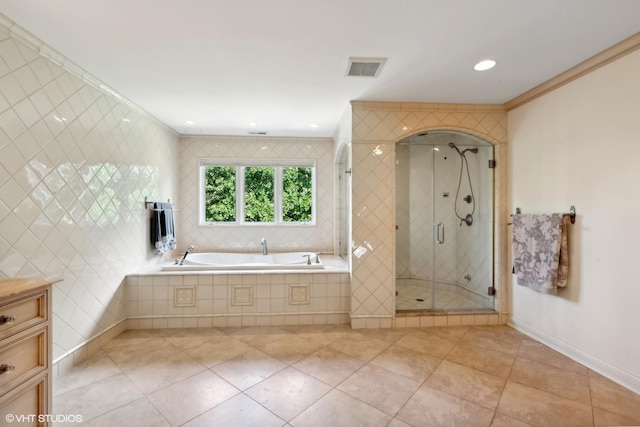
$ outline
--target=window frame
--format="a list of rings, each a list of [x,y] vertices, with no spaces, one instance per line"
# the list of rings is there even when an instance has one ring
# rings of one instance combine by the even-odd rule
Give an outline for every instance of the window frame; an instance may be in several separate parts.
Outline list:
[[[200,158],[198,162],[198,171],[199,183],[198,198],[199,226],[206,227],[229,226],[254,227],[258,226],[267,227],[313,227],[317,225],[317,214],[316,210],[317,202],[317,161],[313,159],[252,159],[230,158]],[[206,221],[205,211],[206,207],[205,188],[205,167],[225,167],[232,166],[236,168],[236,221],[227,221]],[[274,222],[255,222],[245,221],[245,188],[244,184],[245,178],[244,170],[248,167],[274,167]],[[282,207],[283,189],[282,168],[291,167],[311,168],[311,221],[305,222],[299,222],[283,221],[283,211]]]

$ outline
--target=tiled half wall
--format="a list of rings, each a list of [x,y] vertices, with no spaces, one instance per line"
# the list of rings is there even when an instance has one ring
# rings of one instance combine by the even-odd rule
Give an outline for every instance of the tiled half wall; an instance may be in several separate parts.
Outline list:
[[[406,137],[427,130],[449,130],[472,134],[494,144],[497,164],[495,179],[495,242],[494,251],[496,298],[496,310],[501,314],[500,322],[506,321],[507,304],[506,219],[507,116],[503,106],[485,105],[396,103],[352,102],[352,195],[353,199],[352,212],[352,280],[351,323],[354,328],[390,326],[394,324],[395,312],[395,275],[394,170],[395,166],[394,143]]]
[[[350,278],[348,273],[313,273],[273,273],[234,274],[218,273],[214,274],[158,275],[132,275],[127,277],[125,287],[127,318],[127,329],[187,328],[196,327],[228,327],[348,323],[350,296]]]

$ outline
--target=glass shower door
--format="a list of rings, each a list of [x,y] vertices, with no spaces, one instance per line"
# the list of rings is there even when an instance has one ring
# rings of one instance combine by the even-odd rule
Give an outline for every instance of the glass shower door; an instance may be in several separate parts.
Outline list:
[[[489,160],[493,159],[493,146],[487,146],[449,144],[434,147],[433,170],[434,174],[433,189],[433,210],[435,239],[433,255],[433,309],[441,311],[460,311],[486,309],[493,309],[493,297],[488,295],[488,290],[493,284],[493,169],[489,167]]]

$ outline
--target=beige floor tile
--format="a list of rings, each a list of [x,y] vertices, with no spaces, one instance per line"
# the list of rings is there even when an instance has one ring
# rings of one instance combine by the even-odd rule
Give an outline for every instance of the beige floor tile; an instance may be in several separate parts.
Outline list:
[[[332,386],[336,386],[366,363],[364,361],[327,347],[316,352],[297,362],[292,366]]]
[[[392,344],[396,342],[400,338],[408,333],[408,329],[404,328],[397,329],[393,328],[386,328],[382,329],[364,329],[358,330],[358,333],[368,338],[372,338]]]
[[[361,427],[382,427],[387,425],[391,419],[390,416],[340,391],[334,389],[291,421],[290,424],[296,427],[304,426],[307,427],[325,427],[329,426],[336,427],[352,427],[356,426]]]
[[[591,402],[588,377],[571,371],[568,371],[548,365],[527,360],[526,359],[516,358],[509,379],[512,381],[555,394],[559,396],[585,404],[590,406]]]
[[[463,338],[472,328],[465,326],[454,326],[452,327],[443,327],[423,328],[419,328],[415,331],[420,334],[431,335],[437,335],[448,338],[458,340]]]
[[[527,338],[524,338],[518,353],[518,357],[540,363],[544,363],[561,369],[578,373],[583,375],[587,375],[587,369],[582,365],[576,362],[554,350],[540,343]]]
[[[594,407],[602,409],[608,412],[620,415],[631,420],[640,426],[640,395],[634,393],[595,372],[590,370],[589,373],[589,381],[591,389],[592,404]]]
[[[373,359],[370,363],[411,379],[423,382],[441,362],[443,360],[400,345],[395,344]]]
[[[159,426],[173,424],[237,426],[376,425],[393,427],[450,425],[507,427],[640,425],[640,396],[589,370],[570,359],[506,326],[412,328],[353,331],[348,325],[312,325],[302,326],[144,330],[128,331],[111,340],[89,358],[54,380],[53,414],[81,414],[86,425]]]
[[[466,343],[462,341],[452,349],[446,357],[447,360],[463,365],[503,378],[507,378],[510,372],[515,356],[505,353]]]
[[[532,427],[531,425],[516,419],[500,413],[495,413],[490,427]]]
[[[397,415],[399,419],[416,427],[434,427],[439,426],[446,427],[453,426],[476,427],[489,427],[493,416],[493,411],[459,398],[423,385],[412,397]]]
[[[513,328],[497,326],[498,331],[492,331],[486,328],[473,328],[463,337],[462,342],[468,343],[472,345],[506,353],[515,356],[518,352],[522,342],[523,338],[522,334],[518,333],[512,333]]]
[[[173,351],[163,354],[159,354],[155,360],[149,361],[144,365],[125,372],[129,378],[143,393],[148,394],[192,376],[207,369],[207,368],[183,352],[179,351]]]
[[[289,332],[278,327],[268,327],[252,326],[250,327],[236,328],[228,330],[223,329],[222,331],[235,338],[236,338],[245,343],[252,346],[257,345],[263,345],[278,339],[290,333]]]
[[[318,350],[323,347],[322,344],[309,340],[303,338],[294,334],[286,335],[276,340],[260,345],[254,345],[254,347],[263,352],[288,364],[292,364],[301,359]]]
[[[343,382],[336,388],[392,416],[396,414],[412,395],[421,386],[421,381],[416,381],[371,364],[364,366]]]
[[[190,421],[183,426],[188,427],[277,427],[285,425],[285,421],[281,419],[248,397],[243,394],[239,394]]]
[[[137,427],[158,427],[171,426],[167,421],[145,397],[118,408],[82,424],[83,426],[92,427],[136,426]]]
[[[397,418],[393,418],[391,422],[386,426],[389,427],[411,427],[410,425],[402,421]]]
[[[100,356],[87,359],[73,367],[71,371],[59,377],[53,379],[53,392],[54,396],[65,393],[69,391],[120,373],[121,371],[106,353],[101,353]]]
[[[625,426],[636,426],[640,425],[637,419],[630,418],[619,414],[610,412],[600,408],[595,407],[593,408],[594,424],[597,427]]]
[[[550,427],[587,427],[593,425],[591,407],[571,400],[562,398],[556,395],[523,385],[508,381],[497,409],[498,412],[512,417],[535,426]]]
[[[346,328],[341,325],[315,325],[313,326],[306,326],[303,328],[297,327],[294,332],[298,337],[316,342],[324,346],[326,346],[352,332],[351,327]]]
[[[170,333],[165,338],[166,341],[181,349],[185,349],[197,346],[207,341],[212,337],[216,337],[225,336],[225,334],[216,328],[191,328],[187,329],[172,329]]]
[[[316,401],[330,391],[331,387],[324,383],[294,368],[290,367],[275,374],[245,391],[246,394],[284,420],[289,421],[306,409]]]
[[[230,336],[221,336],[219,337],[211,337],[202,343],[184,350],[187,354],[204,365],[209,368],[237,357],[252,349],[252,347]]]
[[[375,357],[391,345],[390,343],[374,338],[369,338],[366,336],[359,333],[351,333],[332,342],[328,347],[341,352],[360,359],[364,361],[368,361]]]
[[[194,418],[241,392],[213,372],[205,370],[195,375],[150,394],[148,398],[153,404],[172,425],[180,425]]]
[[[77,388],[62,394],[57,395],[53,400],[53,414],[80,414],[85,422],[104,414],[112,410],[128,404],[143,397],[142,393],[138,389],[124,374],[118,374],[81,387]]]
[[[212,370],[226,380],[239,389],[244,390],[256,384],[287,367],[284,363],[260,351],[254,349],[244,353],[237,357],[221,364],[214,366]]]
[[[505,379],[461,365],[444,360],[427,380],[425,384],[430,387],[478,404],[491,410],[495,410],[500,398],[505,383]]]
[[[395,344],[439,358],[443,358],[451,351],[458,341],[458,338],[446,337],[442,336],[439,334],[431,334],[413,333],[400,338]]]
[[[108,347],[102,347],[117,366],[124,371],[132,370],[146,365],[158,359],[165,358],[166,354],[171,354],[180,350],[162,338],[158,339],[143,339],[123,340],[118,343]]]

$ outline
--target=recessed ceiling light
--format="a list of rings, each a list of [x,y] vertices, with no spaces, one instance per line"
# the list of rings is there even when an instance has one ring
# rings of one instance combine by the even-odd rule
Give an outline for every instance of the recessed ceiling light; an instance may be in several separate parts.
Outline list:
[[[250,127],[254,127],[258,125],[254,122],[250,122],[249,125]]]
[[[318,126],[318,124],[313,123],[309,125],[311,126],[309,127],[313,128],[317,128]]]
[[[478,63],[473,68],[477,71],[483,71],[488,70],[492,68],[497,64],[494,60],[487,59],[489,60],[484,60]]]
[[[189,126],[193,125],[194,123],[195,122],[191,120],[187,120],[186,122],[185,120],[185,124]]]

